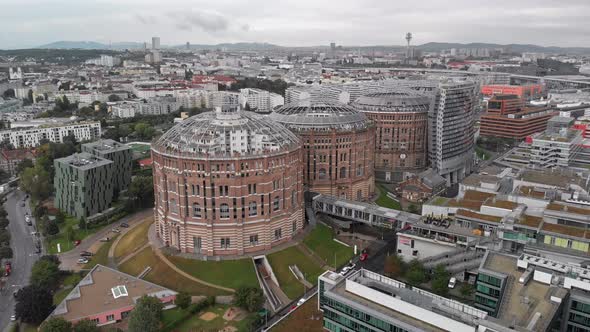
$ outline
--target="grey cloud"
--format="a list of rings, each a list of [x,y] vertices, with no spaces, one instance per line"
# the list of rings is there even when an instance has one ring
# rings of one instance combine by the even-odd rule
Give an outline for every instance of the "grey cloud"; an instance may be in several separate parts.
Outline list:
[[[209,32],[226,31],[229,26],[229,19],[215,12],[197,11],[190,11],[188,12],[172,12],[168,14],[169,17],[178,21],[176,27],[182,30],[190,30],[194,27]]]

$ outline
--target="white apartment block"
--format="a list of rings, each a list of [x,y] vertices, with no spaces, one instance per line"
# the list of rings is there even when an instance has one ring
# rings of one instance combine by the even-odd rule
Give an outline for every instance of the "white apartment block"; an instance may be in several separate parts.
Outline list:
[[[116,117],[123,118],[130,118],[135,117],[139,109],[139,102],[124,102],[124,103],[113,105],[111,109],[112,109],[112,115]]]
[[[286,99],[285,97],[286,104],[297,103],[305,100],[318,101],[323,101],[333,103],[339,103],[346,104],[352,101],[350,92],[345,89],[342,85],[313,85],[309,86],[299,86],[291,87],[286,90]]]
[[[173,97],[157,97],[149,99],[144,103],[139,103],[139,108],[137,112],[138,114],[147,115],[158,115],[169,114],[177,111],[181,106],[177,99]]]
[[[100,57],[98,58],[90,59],[85,62],[85,64],[92,64],[97,66],[112,67],[119,65],[121,62],[120,58],[111,56],[109,55],[100,55]]]
[[[248,88],[244,89],[240,89],[240,103],[243,108],[248,104],[251,110],[256,112],[265,113],[270,113],[275,107],[284,105],[284,98],[283,96],[261,89]]]
[[[47,140],[51,142],[59,143],[63,143],[63,138],[73,134],[77,141],[86,141],[98,139],[101,135],[101,127],[100,122],[88,122],[81,123],[44,127],[33,128],[21,128],[10,130],[4,130],[0,131],[0,139],[3,141],[8,141],[16,148],[27,148],[39,146],[43,140]]]

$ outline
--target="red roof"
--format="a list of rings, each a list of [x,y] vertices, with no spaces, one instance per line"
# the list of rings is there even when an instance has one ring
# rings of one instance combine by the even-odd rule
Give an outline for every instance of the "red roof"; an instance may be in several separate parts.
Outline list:
[[[140,167],[151,167],[153,163],[153,162],[152,158],[146,158],[144,159],[138,161]]]
[[[3,159],[10,160],[16,160],[31,159],[35,157],[35,152],[37,152],[33,149],[16,149],[12,150],[4,149],[0,151],[0,152],[3,158]]]

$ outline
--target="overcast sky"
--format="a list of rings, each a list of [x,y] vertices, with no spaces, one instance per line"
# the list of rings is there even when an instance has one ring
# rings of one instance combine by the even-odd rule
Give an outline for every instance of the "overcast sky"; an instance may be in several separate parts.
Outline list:
[[[429,42],[457,42],[526,43],[542,45],[590,47],[590,0],[418,0],[206,0],[0,0],[0,49],[32,47],[60,40],[109,42],[134,41],[147,41],[153,36],[160,36],[162,45],[184,44],[187,40],[194,44],[208,44],[224,42],[265,42],[288,46],[328,45],[331,41],[344,45],[400,45],[405,43],[404,34],[409,31],[414,34],[414,45]]]

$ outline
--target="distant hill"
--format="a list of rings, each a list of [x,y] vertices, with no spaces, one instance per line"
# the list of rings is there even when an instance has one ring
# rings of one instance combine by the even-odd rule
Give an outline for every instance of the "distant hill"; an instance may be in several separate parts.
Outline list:
[[[120,42],[114,43],[110,46],[102,43],[90,41],[59,41],[37,47],[35,48],[42,49],[84,49],[88,50],[93,49],[103,50],[110,49],[135,49],[143,47],[143,43],[131,42]]]
[[[527,52],[550,53],[565,53],[590,54],[590,48],[580,47],[562,47],[550,46],[546,47],[532,44],[504,44],[482,43],[469,43],[465,44],[459,43],[448,43],[432,42],[416,46],[418,49],[429,52],[438,52],[453,48],[509,48],[514,52],[518,53]]]

